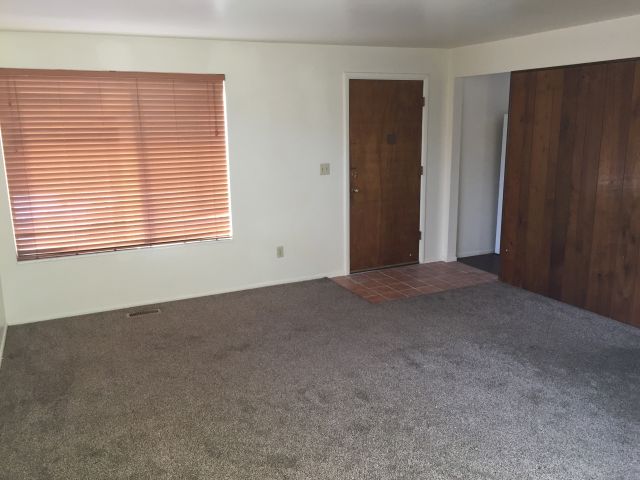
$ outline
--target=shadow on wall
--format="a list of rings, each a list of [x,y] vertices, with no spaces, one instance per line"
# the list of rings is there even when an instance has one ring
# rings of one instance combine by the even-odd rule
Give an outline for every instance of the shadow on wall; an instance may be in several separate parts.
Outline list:
[[[4,305],[4,298],[2,290],[2,281],[0,278],[0,368],[2,364],[3,351],[6,338],[7,328],[6,315]]]
[[[457,257],[480,255],[494,252],[495,244],[503,119],[509,108],[510,73],[470,77],[463,79],[460,161]]]

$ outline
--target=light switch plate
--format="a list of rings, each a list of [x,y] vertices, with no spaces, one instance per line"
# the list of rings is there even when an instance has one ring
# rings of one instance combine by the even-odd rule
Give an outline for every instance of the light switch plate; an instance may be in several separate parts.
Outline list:
[[[330,163],[323,163],[321,164],[320,165],[320,175],[330,175]]]

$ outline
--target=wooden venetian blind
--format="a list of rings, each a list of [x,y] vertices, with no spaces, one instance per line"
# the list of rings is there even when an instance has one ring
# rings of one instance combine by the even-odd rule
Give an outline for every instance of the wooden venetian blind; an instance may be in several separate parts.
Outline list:
[[[18,256],[20,260],[197,240],[229,238],[231,234],[224,103],[224,75],[214,75],[56,71],[0,69],[0,123]]]

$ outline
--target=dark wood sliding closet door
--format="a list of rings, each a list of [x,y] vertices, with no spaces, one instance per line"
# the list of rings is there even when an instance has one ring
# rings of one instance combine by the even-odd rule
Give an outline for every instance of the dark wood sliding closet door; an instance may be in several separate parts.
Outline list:
[[[506,282],[640,327],[640,60],[635,59],[532,71],[513,72],[512,77],[503,216],[501,279]]]

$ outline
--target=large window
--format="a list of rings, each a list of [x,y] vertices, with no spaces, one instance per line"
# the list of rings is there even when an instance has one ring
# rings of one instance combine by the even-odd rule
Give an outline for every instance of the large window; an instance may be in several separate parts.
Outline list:
[[[224,99],[224,75],[58,71],[0,69],[0,123],[18,259],[23,260],[199,240],[230,238],[231,232]]]

